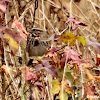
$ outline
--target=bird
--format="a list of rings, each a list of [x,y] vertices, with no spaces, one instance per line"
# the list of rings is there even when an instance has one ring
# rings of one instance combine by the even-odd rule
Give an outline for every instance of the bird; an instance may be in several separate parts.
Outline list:
[[[26,52],[25,57],[26,55],[26,63],[28,64],[30,59],[36,57],[45,55],[48,51],[47,49],[50,48],[50,40],[48,41],[46,32],[42,30],[38,29],[33,29],[30,31],[30,35],[28,36],[27,37]]]

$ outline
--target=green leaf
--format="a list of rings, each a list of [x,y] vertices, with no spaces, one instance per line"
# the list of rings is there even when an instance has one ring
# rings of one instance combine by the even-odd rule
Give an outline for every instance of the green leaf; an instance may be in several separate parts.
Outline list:
[[[85,43],[85,38],[81,36],[78,36],[77,39],[81,42],[84,47],[85,45],[86,41]]]
[[[60,82],[57,80],[53,80],[52,82],[53,88],[52,86],[51,91],[54,95],[58,93],[59,93],[60,89]]]
[[[70,72],[66,72],[65,75],[66,79],[68,79],[71,83],[72,85],[73,83],[73,79],[74,81],[73,77]]]
[[[72,38],[68,40],[67,45],[70,46],[74,45],[76,39],[74,38]]]
[[[63,76],[63,69],[61,72],[61,69],[57,69],[57,72],[58,76],[62,78]]]
[[[59,100],[68,100],[68,95],[64,90],[62,94],[62,91],[60,91],[59,96]],[[62,97],[63,97],[63,98],[62,99]]]
[[[74,45],[76,39],[76,35],[72,34],[74,33],[67,32],[63,34],[62,34],[60,39],[59,40],[60,42],[67,43],[68,46]]]
[[[21,84],[21,100],[25,100],[24,93],[24,89],[25,83],[24,79],[22,78]],[[23,77],[23,73],[22,72],[22,76]]]
[[[60,84],[60,82],[56,79],[57,80],[52,80],[52,82],[51,82],[53,86]]]
[[[14,54],[15,54],[18,49],[18,45],[15,39],[10,36],[11,35],[5,34],[3,36],[4,38],[8,38],[10,40],[8,42],[11,49]]]
[[[72,72],[72,70],[71,70],[67,68],[66,67],[65,72]]]
[[[76,36],[72,33],[68,32],[67,32],[63,35],[67,36],[74,37]]]

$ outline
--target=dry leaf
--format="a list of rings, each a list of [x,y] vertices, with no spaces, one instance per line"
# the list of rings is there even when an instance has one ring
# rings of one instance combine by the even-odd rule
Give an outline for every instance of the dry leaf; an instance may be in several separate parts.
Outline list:
[[[8,67],[5,65],[4,65],[0,67],[0,71],[2,71],[7,75],[9,75],[9,72],[11,74],[15,73],[15,72],[12,67]]]
[[[100,76],[95,76],[93,77],[97,80],[96,81],[100,83]]]
[[[88,62],[84,62],[86,63],[82,63],[78,66],[80,67],[81,66],[84,68],[91,68],[89,69],[93,68],[92,64]]]
[[[96,62],[97,60],[96,65],[97,66],[99,66],[100,62],[100,54],[98,54],[95,50],[96,58]]]
[[[83,83],[84,89],[84,96],[82,100],[84,100],[84,97],[89,96],[88,100],[96,100],[96,98],[91,98],[91,96],[95,96],[94,93],[93,89],[92,91],[92,86],[90,87],[87,83]]]
[[[76,73],[79,73],[79,67],[76,62],[75,64],[74,62],[74,65]]]
[[[61,85],[63,85],[65,92],[66,92],[71,95],[73,94],[73,90],[72,87],[69,86],[67,80],[63,80],[61,83]]]
[[[93,75],[91,74],[89,70],[85,70],[85,72],[87,76],[87,82],[91,81],[91,80],[95,81],[95,79]]]

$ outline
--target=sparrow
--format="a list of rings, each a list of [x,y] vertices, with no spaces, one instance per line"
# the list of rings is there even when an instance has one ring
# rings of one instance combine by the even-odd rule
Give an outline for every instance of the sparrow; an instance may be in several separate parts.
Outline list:
[[[50,48],[50,41],[44,39],[42,38],[47,38],[47,36],[45,35],[47,35],[45,31],[37,29],[33,29],[30,34],[31,35],[27,36],[27,40],[26,49],[25,53],[26,51],[25,57],[26,55],[26,60],[29,60],[25,62],[27,62],[28,63],[30,59],[31,58],[37,57],[38,56],[42,56],[48,52],[48,48]]]

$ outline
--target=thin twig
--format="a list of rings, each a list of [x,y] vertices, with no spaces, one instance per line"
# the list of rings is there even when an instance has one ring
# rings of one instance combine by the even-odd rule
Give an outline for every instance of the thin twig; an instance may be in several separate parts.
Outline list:
[[[11,80],[5,89],[5,93],[6,91],[12,83],[14,81]],[[16,79],[20,74],[21,76],[21,72],[20,72],[13,78]]]
[[[44,15],[45,19],[46,19],[56,34],[56,31],[50,21],[46,16],[44,13]],[[43,14],[43,13],[40,9],[39,11],[41,11],[39,12]]]
[[[68,52],[67,54],[65,64],[64,69],[62,82],[61,90],[62,94],[61,92],[62,96],[62,100],[64,100],[63,91],[64,93],[64,84],[65,72],[67,67],[66,64],[68,60]]]
[[[34,25],[35,17],[36,11],[38,7],[38,0],[35,0],[35,4],[33,17],[33,27]]]

